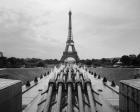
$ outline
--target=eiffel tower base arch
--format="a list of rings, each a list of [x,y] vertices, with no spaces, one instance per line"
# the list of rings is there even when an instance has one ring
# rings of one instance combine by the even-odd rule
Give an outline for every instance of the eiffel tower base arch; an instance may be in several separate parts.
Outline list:
[[[75,59],[76,63],[79,62],[79,58],[77,54],[77,52],[63,52],[63,54],[60,61],[63,62],[65,62],[66,59],[70,57]]]

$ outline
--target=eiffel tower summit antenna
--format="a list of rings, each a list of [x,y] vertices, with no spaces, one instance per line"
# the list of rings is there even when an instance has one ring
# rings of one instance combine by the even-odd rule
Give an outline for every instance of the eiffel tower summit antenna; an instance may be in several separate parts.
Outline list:
[[[72,37],[72,22],[71,18],[72,14],[71,9],[68,14],[69,16],[69,20],[68,33],[68,39],[70,40],[74,39]]]
[[[67,59],[69,57],[70,57],[74,58],[77,63],[79,60],[79,58],[76,51],[74,44],[72,32],[72,17],[71,19],[72,15],[71,9],[68,14],[69,15],[69,19],[68,30],[68,37],[66,43],[65,52],[64,50],[63,54],[61,58],[61,62],[64,62],[66,58]],[[70,46],[72,49],[72,51],[68,51],[69,49]]]

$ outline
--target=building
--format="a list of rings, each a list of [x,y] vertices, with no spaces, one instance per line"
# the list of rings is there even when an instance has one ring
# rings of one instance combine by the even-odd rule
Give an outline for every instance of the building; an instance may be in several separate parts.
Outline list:
[[[0,52],[0,57],[3,57],[3,52]]]

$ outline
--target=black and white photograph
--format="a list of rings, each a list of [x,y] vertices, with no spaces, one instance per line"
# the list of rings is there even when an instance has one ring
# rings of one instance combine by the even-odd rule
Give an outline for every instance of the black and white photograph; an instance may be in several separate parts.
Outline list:
[[[0,112],[140,112],[140,0],[0,0]]]

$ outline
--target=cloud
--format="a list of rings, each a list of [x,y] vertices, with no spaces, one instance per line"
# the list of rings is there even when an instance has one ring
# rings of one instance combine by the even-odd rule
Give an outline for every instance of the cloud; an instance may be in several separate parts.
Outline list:
[[[50,51],[55,49],[55,45],[56,41],[51,38],[47,30],[48,30],[47,26],[48,24],[47,20],[40,19],[36,18],[34,21],[29,15],[26,15],[26,13],[19,12],[15,12],[10,10],[1,10],[0,12],[1,16],[0,21],[0,46],[1,50],[6,52],[7,54],[11,56],[24,57],[33,57],[31,56],[45,58],[45,52],[48,52],[51,54],[52,53],[48,51]],[[53,59],[53,56],[52,57]]]
[[[6,56],[27,57],[52,58],[60,59],[65,47],[67,37],[68,23],[68,10],[71,9],[72,11],[72,17],[73,35],[75,43],[76,48],[81,59],[82,58],[94,58],[111,57],[120,56],[124,54],[134,53],[138,54],[139,52],[140,44],[138,43],[140,40],[139,38],[140,34],[139,32],[140,28],[140,21],[139,23],[140,15],[139,11],[140,9],[140,0],[135,0],[131,1],[125,0],[78,0],[32,0],[28,1],[10,0],[1,0],[0,3],[0,50],[4,52]]]

